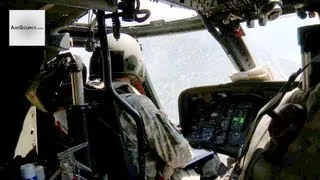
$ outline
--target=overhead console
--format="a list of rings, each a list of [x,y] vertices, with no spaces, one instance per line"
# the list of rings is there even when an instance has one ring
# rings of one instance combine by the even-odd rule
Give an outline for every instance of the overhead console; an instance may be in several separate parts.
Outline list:
[[[263,106],[275,95],[284,83],[285,82],[236,82],[215,86],[208,86],[191,88],[182,92],[179,97],[179,109],[180,123],[183,135],[189,140],[190,144],[193,148],[201,148],[213,150],[218,153],[225,154],[232,157],[236,157],[240,148],[243,143],[250,124],[254,119],[257,113],[260,109]]]

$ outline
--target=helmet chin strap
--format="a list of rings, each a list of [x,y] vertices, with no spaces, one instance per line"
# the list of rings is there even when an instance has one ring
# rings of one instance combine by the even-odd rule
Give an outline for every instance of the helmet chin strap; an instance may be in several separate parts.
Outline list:
[[[115,79],[121,82],[128,83],[129,85],[129,86],[133,92],[140,95],[144,95],[146,94],[142,85],[140,81],[139,80],[135,80],[131,79],[128,77],[120,77],[122,78],[117,78]]]
[[[134,87],[136,87],[140,94],[145,95],[146,95],[146,94],[142,85],[140,81],[138,80],[136,80],[135,83]]]

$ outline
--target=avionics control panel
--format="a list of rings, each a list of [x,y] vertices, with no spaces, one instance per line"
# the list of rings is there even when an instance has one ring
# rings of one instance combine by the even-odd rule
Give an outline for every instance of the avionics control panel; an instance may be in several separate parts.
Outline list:
[[[228,155],[232,157],[236,157],[241,146],[244,142],[245,138],[251,122],[254,120],[257,113],[279,89],[283,83],[277,83],[253,82],[251,83],[235,83],[238,85],[231,86],[232,83],[224,85],[208,87],[202,87],[189,89],[180,94],[179,101],[180,123],[182,130],[182,134],[186,137],[193,148],[199,148],[210,149],[220,153]]]

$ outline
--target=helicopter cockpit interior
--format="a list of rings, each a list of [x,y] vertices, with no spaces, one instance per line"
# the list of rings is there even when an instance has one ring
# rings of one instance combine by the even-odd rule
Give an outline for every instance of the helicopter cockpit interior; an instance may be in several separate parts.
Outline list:
[[[213,149],[218,153],[225,154],[236,159],[240,148],[244,141],[250,126],[259,110],[275,95],[283,84],[283,82],[237,82],[223,85],[191,88],[182,92],[179,98],[180,122],[184,136],[188,139],[192,147],[196,148]]]
[[[127,26],[121,27],[120,18],[127,22],[145,22],[152,12],[146,9],[140,9],[140,0],[123,0],[119,1],[109,0],[72,0],[68,1],[54,0],[33,0],[27,1],[4,2],[0,3],[1,10],[0,14],[4,17],[4,24],[8,21],[8,10],[18,9],[23,10],[46,10],[46,45],[38,47],[9,47],[6,37],[1,46],[1,52],[11,58],[4,58],[4,67],[13,67],[10,71],[3,73],[3,81],[9,88],[5,88],[3,103],[7,106],[1,109],[4,115],[9,113],[13,108],[16,112],[10,114],[12,120],[5,121],[2,127],[0,137],[4,137],[4,149],[0,149],[0,167],[5,166],[13,169],[9,173],[14,174],[21,159],[15,159],[13,165],[7,162],[11,162],[23,123],[23,118],[31,104],[26,100],[25,95],[31,82],[38,72],[42,64],[56,57],[63,59],[74,57],[68,54],[59,55],[60,51],[68,50],[70,46],[84,48],[90,52],[94,51],[97,41],[102,47],[108,47],[105,36],[111,32],[116,39],[122,32],[137,37],[146,37],[206,29],[218,42],[239,74],[234,76],[234,82],[216,85],[195,87],[186,89],[179,95],[178,103],[181,132],[194,149],[205,149],[229,156],[234,159],[235,165],[234,169],[235,175],[232,179],[247,179],[259,157],[254,156],[256,148],[252,148],[252,139],[259,137],[254,130],[260,125],[262,117],[268,115],[274,120],[295,119],[295,114],[302,115],[306,110],[292,103],[285,115],[280,113],[276,110],[286,93],[298,87],[308,93],[320,84],[320,66],[317,58],[319,53],[320,25],[307,26],[297,29],[297,42],[301,48],[302,67],[292,74],[287,81],[275,81],[268,75],[261,77],[250,77],[252,72],[257,66],[243,38],[246,34],[240,24],[244,23],[249,28],[254,28],[254,23],[258,22],[259,26],[267,26],[269,21],[275,21],[283,15],[295,14],[302,19],[315,17],[320,11],[320,2],[316,0],[229,0],[225,1],[215,0],[159,0],[165,3],[197,11],[198,16],[187,19],[168,22],[158,22],[131,27]],[[91,173],[96,169],[95,179],[104,178],[107,171],[112,173],[108,179],[144,179],[144,166],[140,164],[138,173],[131,178],[129,170],[124,168],[127,162],[126,157],[121,154],[124,148],[119,136],[107,131],[104,126],[95,125],[93,131],[97,136],[93,138],[84,137],[97,144],[91,146],[95,151],[95,168],[87,170]],[[37,110],[37,116],[38,142],[37,146],[38,156],[30,161],[38,160],[49,167],[46,175],[57,177],[55,170],[60,173],[63,163],[57,161],[57,155],[62,149],[69,154],[69,145],[59,144],[61,139],[55,137],[55,130],[48,121],[42,121],[49,119],[47,115]],[[110,76],[106,75],[111,72],[109,50],[105,49],[100,54],[103,60],[104,80],[108,103],[108,112],[116,127],[116,104],[130,112],[136,121],[138,130],[137,140],[140,148],[143,143],[143,134],[139,122],[140,116],[117,95],[109,81]],[[275,161],[271,157],[282,157],[284,150],[290,145],[291,141],[284,147],[272,141],[266,129],[260,139],[268,139],[261,144],[270,144],[271,149],[267,161]],[[80,104],[74,103],[77,108],[73,109],[71,118],[77,118],[83,120],[87,112],[88,104],[81,102]],[[146,90],[147,95],[160,110],[160,104],[151,82],[147,80],[143,85]],[[103,148],[98,141],[107,141],[101,137],[106,132],[112,134],[108,140],[116,147],[111,152],[115,154],[104,154],[109,147]],[[87,14],[91,10],[97,17],[96,22],[87,24],[75,23],[78,19]],[[284,121],[295,133],[301,130],[293,123]],[[144,162],[144,147],[139,152],[139,163]],[[6,27],[1,29],[1,34],[9,36]],[[7,78],[10,73],[18,76],[13,83],[12,78]],[[77,124],[72,128],[86,128],[83,124]],[[105,19],[111,19],[111,23],[107,25]],[[37,96],[38,91],[30,94]],[[103,169],[108,164],[108,170]],[[85,99],[79,95],[78,99]],[[7,128],[12,130],[6,133]],[[7,51],[12,49],[15,53]],[[119,156],[119,164],[112,162],[117,162]],[[300,75],[302,80],[297,80]],[[46,94],[40,94],[47,98]],[[120,169],[120,173],[114,172]],[[84,92],[78,89],[80,93]]]

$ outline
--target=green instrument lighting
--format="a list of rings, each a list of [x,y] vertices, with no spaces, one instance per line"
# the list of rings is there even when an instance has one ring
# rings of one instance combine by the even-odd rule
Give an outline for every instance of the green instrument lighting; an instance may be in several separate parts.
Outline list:
[[[240,118],[240,124],[243,124],[244,122],[244,118],[242,118],[244,117]]]
[[[238,117],[240,118],[234,117],[233,120],[233,122],[243,124],[244,122],[244,117]]]

